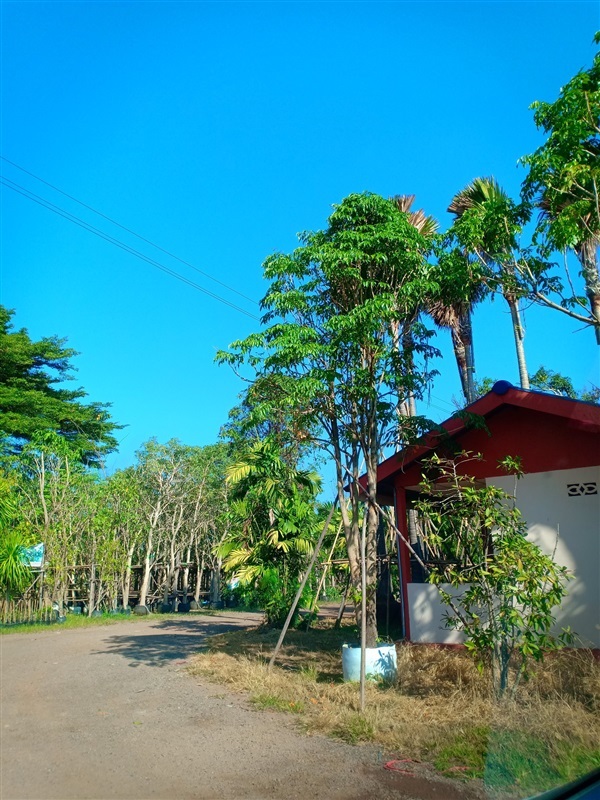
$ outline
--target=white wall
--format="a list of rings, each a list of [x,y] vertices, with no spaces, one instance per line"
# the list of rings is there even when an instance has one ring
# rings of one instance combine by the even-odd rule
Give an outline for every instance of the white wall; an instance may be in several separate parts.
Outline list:
[[[422,643],[455,644],[463,643],[465,639],[464,635],[459,631],[444,626],[444,614],[448,609],[441,599],[438,588],[434,585],[425,583],[408,583],[408,602],[410,618],[410,641]],[[449,585],[443,584],[441,588],[450,593],[454,590]]]
[[[529,538],[550,555],[556,550],[554,557],[556,562],[567,567],[575,578],[567,583],[567,595],[555,613],[558,629],[569,625],[577,635],[581,646],[600,647],[600,494],[581,496],[569,496],[567,484],[595,483],[600,492],[600,466],[524,475],[517,485],[517,504],[528,524]],[[512,494],[515,479],[508,476],[487,480],[488,485],[497,485]]]

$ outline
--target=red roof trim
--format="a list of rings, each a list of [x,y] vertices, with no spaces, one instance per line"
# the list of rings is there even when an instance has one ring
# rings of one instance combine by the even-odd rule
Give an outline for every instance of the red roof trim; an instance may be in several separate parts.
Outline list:
[[[519,389],[504,381],[498,381],[491,391],[466,407],[464,412],[486,418],[493,412],[503,406],[514,406],[569,419],[596,432],[600,432],[600,406],[594,404],[534,391]],[[378,483],[398,472],[404,472],[413,462],[432,450],[441,441],[442,435],[435,430],[425,435],[425,443],[416,445],[393,455],[378,465]],[[439,425],[450,435],[454,436],[467,429],[467,425],[461,417],[453,416]]]

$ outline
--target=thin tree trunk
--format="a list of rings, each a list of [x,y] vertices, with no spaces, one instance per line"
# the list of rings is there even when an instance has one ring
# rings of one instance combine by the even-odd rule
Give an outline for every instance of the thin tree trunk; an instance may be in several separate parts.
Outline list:
[[[368,644],[369,634],[367,622],[367,571],[366,548],[367,508],[363,513],[363,522],[361,534],[361,637],[360,641],[361,649],[360,674],[360,711],[364,713],[365,707],[366,660],[366,651],[367,647],[375,647],[376,641],[372,644]]]
[[[579,247],[575,248],[576,254],[582,266],[582,271],[586,287],[586,293],[590,302],[592,315],[595,319],[595,332],[597,344],[600,344],[600,275],[597,256],[597,245],[593,238],[582,243]]]
[[[451,327],[451,333],[454,352],[458,368],[463,394],[467,402],[470,403],[469,392],[468,369],[467,359],[465,346],[459,331],[456,327]]]
[[[201,563],[197,563],[196,570],[196,583],[194,595],[194,599],[197,604],[200,598],[201,587],[205,564],[205,559],[204,554],[200,562]]]
[[[96,598],[95,597],[95,589],[96,567],[92,557],[92,561],[90,569],[89,589],[88,594],[88,617],[90,617],[95,609]]]
[[[520,384],[523,389],[529,389],[530,385],[526,362],[524,346],[524,330],[522,325],[521,316],[518,299],[511,295],[505,295],[506,299],[510,309],[512,323],[514,336],[520,380]]]
[[[466,379],[467,391],[466,395],[468,403],[474,402],[476,398],[475,385],[475,363],[473,341],[471,313],[469,309],[465,314],[461,315],[460,320],[460,325],[461,337],[464,343],[466,368]]]
[[[600,344],[600,293],[592,295],[590,293],[589,298],[593,316],[597,321],[594,327],[597,344]]]
[[[152,545],[152,534],[150,534],[146,548],[144,560],[144,568],[142,582],[139,595],[139,606],[145,606],[146,604],[148,591],[150,582],[151,568],[151,564],[150,557]]]
[[[127,553],[127,559],[125,572],[122,587],[122,602],[123,608],[127,609],[129,605],[129,598],[131,583],[131,575],[134,546],[131,546]]]

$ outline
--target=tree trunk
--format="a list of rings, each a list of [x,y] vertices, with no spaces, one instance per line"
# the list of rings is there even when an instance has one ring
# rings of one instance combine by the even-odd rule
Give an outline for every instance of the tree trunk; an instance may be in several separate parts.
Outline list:
[[[460,325],[461,337],[464,344],[465,352],[466,370],[467,402],[470,403],[474,402],[476,398],[475,385],[475,363],[473,342],[471,313],[469,309],[467,312],[461,315],[459,325]]]
[[[463,394],[467,402],[470,403],[469,392],[468,367],[465,345],[458,329],[453,327],[451,331],[454,352],[458,368]]]
[[[183,602],[185,605],[188,601],[189,587],[189,579],[191,555],[191,549],[189,546],[186,552],[185,567],[183,568],[182,581]]]
[[[197,563],[196,570],[196,583],[194,595],[194,599],[197,604],[200,600],[201,587],[205,564],[205,559],[203,554],[200,563]]]
[[[526,362],[524,346],[524,330],[522,325],[518,299],[511,295],[505,295],[508,304],[510,309],[512,323],[519,371],[520,384],[523,389],[529,389],[530,385]]]
[[[131,573],[134,548],[133,546],[128,549],[126,567],[122,587],[122,604],[125,609],[128,608],[131,583]]]
[[[211,572],[210,602],[214,605],[218,604],[220,600],[220,585],[221,563],[220,558]]]
[[[595,319],[595,332],[597,344],[600,344],[600,278],[597,254],[597,245],[593,238],[584,242],[574,250],[582,266],[582,271],[586,288],[586,293],[590,302],[592,315]]]
[[[89,587],[88,596],[88,617],[90,617],[95,609],[96,598],[95,597],[95,586],[96,568],[95,564],[92,559],[92,563],[90,569]]]
[[[148,591],[149,587],[151,570],[151,563],[150,559],[152,544],[152,532],[148,539],[145,553],[143,577],[140,589],[138,604],[142,606],[146,605]]]
[[[597,321],[594,326],[596,339],[597,342],[600,346],[600,291],[596,294],[589,294],[588,296],[589,298],[593,316]]]

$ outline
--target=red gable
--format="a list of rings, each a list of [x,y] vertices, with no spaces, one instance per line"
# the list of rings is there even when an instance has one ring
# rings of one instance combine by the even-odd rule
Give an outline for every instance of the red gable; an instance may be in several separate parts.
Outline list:
[[[540,392],[518,389],[505,381],[498,381],[491,391],[468,406],[460,416],[454,416],[442,423],[441,431],[428,433],[422,443],[392,456],[378,466],[378,484],[382,495],[391,495],[393,487],[417,486],[421,478],[421,461],[451,437],[462,450],[483,454],[482,462],[469,462],[469,472],[476,478],[490,478],[504,473],[497,463],[506,456],[521,457],[524,472],[531,473],[600,465],[600,406]],[[469,424],[468,415],[476,415],[484,420],[487,430]]]

